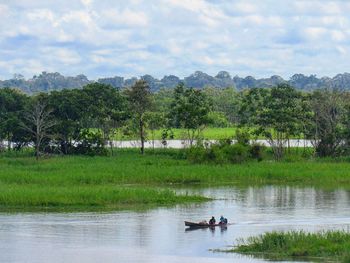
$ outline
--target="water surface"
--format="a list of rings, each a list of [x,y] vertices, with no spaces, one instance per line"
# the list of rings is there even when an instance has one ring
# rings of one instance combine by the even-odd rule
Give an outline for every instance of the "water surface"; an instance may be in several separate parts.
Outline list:
[[[236,187],[204,189],[185,189],[179,190],[193,192],[220,199],[205,204],[183,205],[170,208],[161,208],[138,212],[125,211],[102,213],[0,213],[0,262],[129,262],[250,262],[263,262],[260,260],[235,254],[213,253],[209,249],[223,248],[234,245],[237,239],[259,234],[267,231],[301,229],[312,231],[331,229],[350,229],[350,191],[342,190],[327,190],[307,188],[266,186],[241,188]],[[193,231],[185,231],[184,220],[198,221],[208,219],[213,215],[218,217],[222,214],[235,224],[223,229],[218,228],[213,231],[209,229],[201,229]]]

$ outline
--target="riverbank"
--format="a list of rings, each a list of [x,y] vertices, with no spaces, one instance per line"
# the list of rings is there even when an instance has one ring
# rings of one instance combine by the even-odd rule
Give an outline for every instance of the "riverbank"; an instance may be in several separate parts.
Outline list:
[[[178,150],[161,150],[141,156],[137,150],[119,150],[113,157],[59,156],[44,158],[38,161],[29,156],[17,156],[6,154],[0,155],[0,205],[1,209],[17,207],[22,208],[31,207],[48,208],[73,207],[109,209],[147,205],[171,205],[180,203],[205,201],[207,199],[196,196],[184,196],[176,195],[171,189],[175,186],[200,186],[280,184],[291,185],[303,185],[323,187],[339,187],[350,188],[350,163],[345,161],[323,160],[304,160],[277,162],[269,160],[260,162],[252,161],[240,164],[227,164],[223,165],[205,164],[193,164],[181,157],[182,152]]]
[[[225,251],[226,252],[232,252],[255,256],[256,257],[271,260],[310,260],[338,262],[350,262],[350,233],[345,231],[331,231],[315,233],[308,233],[301,231],[291,231],[289,232],[271,232],[255,237],[250,237],[245,241],[241,241],[237,247],[231,250]]]
[[[177,195],[173,190],[114,186],[110,185],[83,185],[79,184],[68,186],[26,184],[28,185],[0,185],[0,211],[67,211],[101,211],[128,209],[140,210],[160,206],[170,206],[178,204],[201,202],[210,200],[204,197],[189,195]]]
[[[194,164],[188,161],[182,156],[183,152],[178,150],[160,150],[146,153],[143,157],[136,148],[132,150],[120,150],[113,156],[60,156],[44,157],[37,162],[32,156],[0,156],[0,183],[7,184],[27,185],[26,184],[67,186],[74,185],[154,185],[191,185],[195,184],[210,185],[221,185],[242,183],[253,184],[298,184],[319,185],[350,186],[350,163],[345,159],[310,159],[288,158],[284,161],[276,162],[270,159],[259,162],[255,161],[250,161],[239,164],[226,164],[218,165],[210,163]]]

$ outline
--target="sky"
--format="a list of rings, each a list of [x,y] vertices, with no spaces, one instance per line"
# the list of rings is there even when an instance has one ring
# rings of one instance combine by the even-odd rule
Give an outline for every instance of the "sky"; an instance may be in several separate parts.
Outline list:
[[[328,76],[350,71],[350,1],[301,0],[127,0],[0,0],[0,79],[9,79],[16,73],[23,74],[27,79],[44,71],[60,73],[71,76],[83,73],[91,79],[115,75],[127,77],[149,74],[159,78],[172,74],[183,77],[199,70],[215,76],[221,70],[227,71],[232,75],[262,77],[277,75],[288,78],[295,73],[315,74],[319,77]]]

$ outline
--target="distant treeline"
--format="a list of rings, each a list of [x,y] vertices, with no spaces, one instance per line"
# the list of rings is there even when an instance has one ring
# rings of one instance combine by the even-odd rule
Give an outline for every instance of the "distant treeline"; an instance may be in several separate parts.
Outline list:
[[[196,72],[182,79],[174,75],[167,75],[160,79],[155,78],[150,75],[144,75],[139,78],[134,77],[130,78],[126,78],[119,76],[102,78],[95,80],[90,80],[83,74],[73,77],[66,77],[58,73],[51,73],[43,72],[27,80],[21,74],[15,74],[12,79],[4,80],[0,80],[0,87],[9,87],[19,89],[28,94],[35,94],[41,92],[48,92],[57,90],[68,89],[81,88],[86,85],[94,82],[111,85],[116,88],[127,88],[133,86],[137,80],[145,80],[153,93],[163,88],[175,88],[181,82],[187,86],[202,89],[206,87],[211,87],[222,88],[233,87],[239,90],[258,87],[263,88],[272,87],[282,83],[286,83],[300,90],[308,91],[323,88],[335,88],[348,90],[350,87],[350,73],[338,74],[332,78],[328,77],[319,78],[314,75],[307,76],[302,74],[295,74],[286,80],[279,76],[275,75],[268,78],[263,78],[257,79],[251,76],[244,77],[232,76],[227,71],[220,71],[216,76],[212,76],[200,71]]]
[[[196,89],[187,87],[182,82],[174,88],[163,89],[152,93],[147,81],[139,80],[129,88],[120,90],[106,84],[96,83],[89,84],[80,89],[67,89],[29,96],[19,90],[7,88],[0,89],[0,141],[8,141],[8,146],[2,144],[2,148],[19,150],[28,145],[33,145],[37,156],[43,153],[78,154],[106,154],[108,147],[113,151],[111,141],[116,137],[116,133],[135,134],[140,138],[142,154],[144,150],[144,142],[152,136],[156,130],[162,130],[163,143],[172,138],[172,128],[183,128],[186,132],[185,136],[192,146],[202,139],[202,130],[209,126],[218,127],[241,127],[235,138],[242,144],[247,144],[251,138],[263,137],[269,142],[276,159],[281,159],[288,147],[288,141],[292,138],[298,138],[312,140],[316,155],[321,156],[349,155],[350,129],[350,92],[337,89],[320,89],[310,92],[303,92],[285,83],[269,88],[255,88],[238,91],[233,88],[218,89],[214,88]]]

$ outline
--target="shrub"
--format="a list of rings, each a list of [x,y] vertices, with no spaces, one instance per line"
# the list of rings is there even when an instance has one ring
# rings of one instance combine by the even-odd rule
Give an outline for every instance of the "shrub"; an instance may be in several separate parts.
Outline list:
[[[80,136],[78,145],[75,147],[74,152],[77,154],[81,154],[93,156],[96,155],[107,155],[108,153],[107,149],[104,148],[104,141],[101,134],[97,132],[93,132],[88,130],[83,130]]]
[[[230,145],[232,145],[232,139],[230,138],[224,138],[226,139],[221,139],[217,141],[217,145],[221,146],[219,147],[224,147]]]
[[[213,127],[229,127],[230,124],[226,117],[224,113],[216,111],[213,111],[208,114],[208,120],[209,124]]]
[[[208,148],[207,151],[206,156],[206,160],[219,164],[223,164],[223,163],[227,162],[227,158],[224,152],[220,146],[215,144]]]
[[[200,146],[193,146],[195,147],[190,147],[190,148],[186,150],[186,156],[189,161],[195,163],[201,163],[206,161],[206,150],[204,147]]]
[[[247,146],[250,144],[250,139],[251,137],[249,131],[242,129],[237,129],[235,134],[235,138],[237,143],[238,144],[242,145]]]
[[[223,148],[222,149],[226,156],[226,159],[231,163],[241,163],[248,160],[249,156],[248,152],[249,146],[242,145],[242,144],[237,143]]]
[[[249,152],[251,158],[260,161],[264,160],[263,159],[263,153],[266,147],[263,145],[257,143],[253,143],[250,147]]]
[[[194,163],[202,163],[207,162],[219,164],[228,163],[241,163],[248,160],[250,156],[249,153],[250,146],[247,146],[239,144],[234,144],[224,143],[219,143],[206,147],[199,145],[189,148],[186,153],[186,156],[188,160]]]

